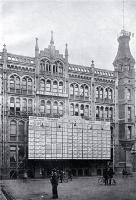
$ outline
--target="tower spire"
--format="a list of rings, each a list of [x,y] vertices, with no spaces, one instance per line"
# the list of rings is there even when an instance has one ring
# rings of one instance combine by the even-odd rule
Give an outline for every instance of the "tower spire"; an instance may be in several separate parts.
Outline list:
[[[38,57],[39,51],[38,42],[38,38],[36,36],[35,40],[36,38],[35,51],[35,57]]]
[[[53,45],[54,45],[53,35],[53,31],[51,31],[51,37],[50,44]]]
[[[67,63],[68,63],[68,44],[66,42],[65,54],[65,58]]]
[[[125,0],[123,0],[123,11],[122,15],[123,13],[122,20],[123,26],[123,30],[125,30]]]

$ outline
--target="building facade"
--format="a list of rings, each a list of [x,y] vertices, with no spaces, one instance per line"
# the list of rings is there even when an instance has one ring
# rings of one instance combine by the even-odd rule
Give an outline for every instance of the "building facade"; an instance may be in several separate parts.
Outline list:
[[[114,71],[96,68],[93,60],[89,66],[85,66],[70,64],[68,60],[68,47],[66,43],[64,56],[55,49],[53,37],[53,32],[51,32],[51,38],[49,46],[43,50],[39,51],[38,40],[36,37],[35,56],[31,57],[12,54],[8,52],[5,45],[0,55],[0,82],[1,86],[0,93],[0,142],[0,153],[1,173],[7,177],[17,177],[25,168],[29,169],[30,176],[38,176],[43,175],[43,171],[56,166],[63,168],[72,168],[75,175],[85,175],[100,174],[102,169],[107,162],[112,162],[115,167],[120,167],[119,163],[125,162],[122,148],[119,142],[120,138],[130,139],[134,136],[135,122],[135,116],[134,112],[135,102],[135,91],[134,60],[129,49],[129,42],[130,36],[125,31],[118,39],[119,43],[119,47],[117,55],[113,64],[115,68]],[[69,116],[81,117],[81,120],[110,122],[111,152],[111,159],[106,159],[70,161],[53,160],[46,162],[46,160],[29,160],[28,155],[28,142],[29,116],[53,118],[60,118],[64,116]]]

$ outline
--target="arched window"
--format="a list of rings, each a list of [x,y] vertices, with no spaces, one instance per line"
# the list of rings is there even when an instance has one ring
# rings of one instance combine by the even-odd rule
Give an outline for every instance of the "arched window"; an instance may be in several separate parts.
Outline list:
[[[23,121],[19,121],[18,126],[18,141],[23,141],[24,139],[24,132],[25,134],[24,126],[24,122]]]
[[[109,92],[109,99],[112,99],[112,90],[110,88],[108,92]]]
[[[29,99],[28,102],[28,113],[32,113],[32,99]]]
[[[63,64],[59,62],[57,64],[58,71],[61,75],[63,72]]]
[[[61,102],[59,102],[59,114],[62,115],[63,115],[63,103]]]
[[[79,105],[77,103],[75,106],[75,116],[78,116],[79,114]]]
[[[84,114],[85,116],[89,116],[89,106],[87,105],[86,104]]]
[[[63,82],[59,82],[59,93],[63,93]]]
[[[100,91],[100,99],[103,99],[103,88],[101,88]]]
[[[108,99],[108,88],[106,88],[105,91],[105,98]]]
[[[53,112],[54,114],[58,114],[58,103],[55,101],[53,104]]]
[[[10,92],[15,92],[15,78],[16,77],[12,76],[10,78]]]
[[[20,90],[20,78],[18,77],[16,77],[16,91],[19,92]]]
[[[23,112],[27,112],[27,100],[25,99],[23,99],[22,106],[22,110]]]
[[[25,93],[27,90],[27,82],[26,78],[23,78],[22,81],[22,89]]]
[[[16,114],[20,114],[20,106],[21,108],[20,102],[20,98],[17,98],[16,101]]]
[[[100,107],[100,118],[103,119],[104,117],[104,111],[103,107]]]
[[[14,97],[11,97],[10,100],[10,114],[14,114],[15,112],[15,102]]]
[[[72,83],[70,86],[70,95],[74,95],[74,87]]]
[[[47,101],[46,108],[47,114],[50,114],[51,112],[51,102],[49,101]]]
[[[46,71],[49,72],[49,62],[46,62]]]
[[[108,112],[109,114],[108,109],[106,106],[105,111],[105,117],[107,120],[109,116]]]
[[[99,98],[99,88],[97,86],[96,91],[96,98]]]
[[[131,98],[131,90],[129,89],[127,89],[127,100],[130,100]]]
[[[70,104],[70,115],[73,116],[74,116],[74,104]]]
[[[10,124],[10,141],[16,141],[17,132],[17,128],[16,121],[11,121]]]
[[[56,73],[57,71],[56,65],[54,63],[53,65],[53,73]]]
[[[75,84],[75,96],[78,96],[79,94],[79,89],[77,84]]]
[[[97,106],[96,109],[96,119],[100,117],[99,114],[99,106]]]
[[[32,94],[32,79],[28,78],[28,94]]]
[[[53,84],[53,92],[56,93],[57,93],[58,87],[57,81],[54,81]]]
[[[89,95],[89,93],[88,86],[85,86],[85,97],[88,97]]]
[[[51,91],[51,81],[49,80],[47,80],[46,85],[46,91],[49,92]]]
[[[113,109],[111,107],[109,110],[109,119],[112,119],[113,117]]]
[[[80,96],[84,96],[84,88],[82,84],[80,87]]]
[[[45,101],[43,100],[41,100],[40,107],[40,113],[45,113]]]
[[[45,90],[45,81],[44,80],[40,80],[40,92],[44,92]]]
[[[81,104],[80,109],[80,114],[83,118],[84,114],[84,106],[85,105]]]

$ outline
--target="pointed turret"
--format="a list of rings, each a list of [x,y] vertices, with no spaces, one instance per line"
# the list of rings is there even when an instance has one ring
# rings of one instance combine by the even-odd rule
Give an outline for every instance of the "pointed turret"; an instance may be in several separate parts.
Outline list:
[[[68,64],[68,44],[66,42],[65,54],[65,59]]]
[[[3,53],[7,53],[6,45],[4,43],[3,48]]]
[[[38,38],[36,38],[35,53],[35,57],[38,57],[39,51],[38,42]]]
[[[53,31],[51,31],[51,36],[50,45],[54,45],[53,35]]]
[[[118,50],[117,54],[113,63],[114,67],[117,67],[118,63],[119,64],[123,66],[125,64],[124,62],[126,59],[127,63],[128,64],[131,66],[134,66],[135,62],[135,61],[130,51],[129,43],[131,34],[130,32],[126,32],[125,30],[122,30],[120,36],[118,37],[119,47],[118,45]]]

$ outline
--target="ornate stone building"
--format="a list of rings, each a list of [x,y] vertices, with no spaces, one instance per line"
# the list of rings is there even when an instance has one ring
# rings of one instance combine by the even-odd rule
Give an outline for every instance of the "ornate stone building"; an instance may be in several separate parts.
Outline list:
[[[85,66],[70,64],[68,60],[68,48],[67,43],[65,49],[65,55],[60,54],[58,50],[55,49],[53,37],[53,32],[51,32],[51,40],[49,46],[43,50],[39,51],[38,40],[36,37],[35,53],[35,57],[31,57],[12,54],[8,52],[5,44],[2,52],[0,54],[0,109],[0,153],[1,172],[7,176],[14,177],[27,168],[31,171],[32,166],[37,165],[36,161],[29,161],[28,156],[28,130],[29,116],[45,117],[52,118],[59,118],[65,115],[72,116],[81,116],[81,119],[93,121],[106,121],[110,122],[111,132],[111,160],[92,160],[90,166],[89,161],[84,161],[77,164],[73,164],[72,167],[80,170],[75,173],[81,175],[85,174],[87,175],[100,173],[105,163],[114,161],[113,163],[116,167],[120,167],[119,162],[124,162],[121,149],[119,143],[120,138],[130,139],[134,134],[135,121],[134,120],[134,97],[135,89],[134,64],[135,62],[129,50],[129,41],[130,37],[125,30],[118,39],[119,43],[119,47],[118,52],[113,64],[115,68],[114,71],[96,68],[93,60],[89,66]],[[89,165],[92,172],[84,171]],[[62,167],[67,167],[67,161],[64,161]],[[45,166],[44,161],[40,161],[41,165]],[[59,161],[55,161],[59,166]],[[51,167],[55,165],[50,165]],[[41,172],[39,172],[40,177]]]

